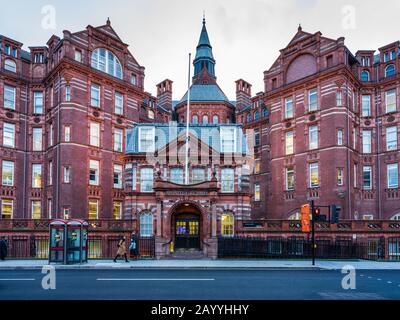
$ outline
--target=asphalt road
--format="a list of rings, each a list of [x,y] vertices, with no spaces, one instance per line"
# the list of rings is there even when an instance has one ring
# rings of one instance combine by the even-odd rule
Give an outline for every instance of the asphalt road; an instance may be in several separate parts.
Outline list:
[[[339,271],[311,270],[307,271],[293,270],[60,270],[56,271],[56,290],[45,290],[41,287],[43,275],[40,270],[9,270],[0,272],[0,300],[24,300],[28,299],[43,300],[87,300],[187,300],[254,300],[307,299],[327,300],[376,299],[400,299],[400,271],[379,270],[357,271],[356,276],[356,289],[343,290],[341,285],[344,275]]]

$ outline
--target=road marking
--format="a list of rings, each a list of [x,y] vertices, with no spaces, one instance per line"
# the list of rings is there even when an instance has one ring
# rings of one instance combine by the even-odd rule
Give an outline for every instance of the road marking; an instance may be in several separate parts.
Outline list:
[[[194,279],[186,278],[187,279],[183,278],[98,278],[97,281],[215,281],[215,279],[210,279],[204,278],[205,279],[200,279],[192,278]]]
[[[368,275],[368,279],[371,279],[373,277],[369,276]]]
[[[389,284],[393,283],[391,281],[387,281],[388,285]]]
[[[35,279],[33,278],[27,278],[25,279],[22,278],[18,279],[0,279],[0,281],[35,281]]]
[[[380,281],[383,280],[379,278],[376,280]]]

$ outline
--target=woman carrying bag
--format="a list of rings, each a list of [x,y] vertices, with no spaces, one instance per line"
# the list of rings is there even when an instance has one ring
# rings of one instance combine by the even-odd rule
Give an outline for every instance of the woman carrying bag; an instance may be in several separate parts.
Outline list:
[[[114,258],[114,262],[117,262],[117,259],[119,256],[124,257],[126,262],[129,262],[127,258],[126,240],[126,237],[124,236],[119,240],[118,245],[118,249],[116,257]]]

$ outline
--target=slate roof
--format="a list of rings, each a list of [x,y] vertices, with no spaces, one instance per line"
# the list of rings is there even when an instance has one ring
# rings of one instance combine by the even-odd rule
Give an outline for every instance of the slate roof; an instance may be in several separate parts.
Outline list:
[[[214,84],[208,85],[195,84],[191,86],[190,93],[190,101],[199,102],[224,102],[232,104],[230,101],[218,85]],[[187,97],[188,93],[186,92],[182,99],[177,103],[180,104],[187,101]]]

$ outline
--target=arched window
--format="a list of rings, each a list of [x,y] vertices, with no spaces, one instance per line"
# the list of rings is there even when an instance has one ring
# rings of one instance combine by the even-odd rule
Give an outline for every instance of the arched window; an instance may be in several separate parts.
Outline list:
[[[13,60],[9,59],[6,59],[5,62],[5,67],[4,65],[5,70],[10,71],[15,73],[16,71],[16,64]]]
[[[398,213],[394,215],[389,219],[392,220],[399,220],[400,222],[400,213]]]
[[[194,124],[198,124],[198,116],[196,115],[195,114],[192,118],[192,123]]]
[[[268,115],[268,109],[267,108],[263,108],[263,109],[262,113],[263,117],[267,117]]]
[[[219,122],[219,117],[216,115],[214,115],[213,118],[213,124],[218,124]]]
[[[209,116],[205,115],[203,117],[202,123],[204,124],[208,124],[208,117]]]
[[[91,65],[93,68],[109,74],[122,80],[122,67],[117,57],[111,52],[103,48],[98,48],[93,51],[91,59]]]
[[[228,212],[229,213],[223,213],[221,217],[221,235],[225,237],[230,237],[234,236],[234,216],[233,214]]]
[[[251,122],[252,118],[250,111],[247,115],[247,122]]]
[[[145,212],[140,214],[140,219],[139,217],[140,223],[140,236],[143,237],[149,237],[153,236],[153,215],[149,212]]]
[[[395,74],[395,65],[392,64],[388,65],[385,69],[385,77],[394,76]]]
[[[364,70],[361,73],[361,81],[366,82],[370,81],[370,73],[368,71]]]
[[[260,117],[260,113],[257,109],[254,114],[254,120],[258,120]]]

